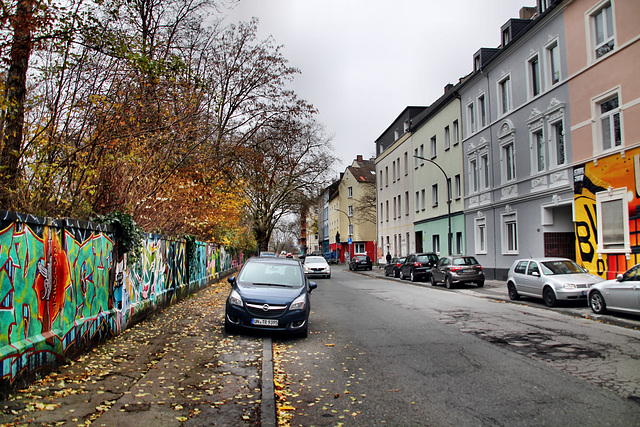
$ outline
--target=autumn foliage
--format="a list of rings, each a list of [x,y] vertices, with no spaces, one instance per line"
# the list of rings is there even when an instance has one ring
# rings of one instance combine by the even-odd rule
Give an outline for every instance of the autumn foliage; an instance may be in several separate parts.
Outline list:
[[[327,142],[313,122],[314,108],[286,87],[299,70],[291,67],[271,39],[258,41],[256,21],[223,27],[218,18],[224,3],[212,1],[149,0],[51,3],[34,0],[14,0],[1,4],[0,34],[6,43],[0,44],[0,114],[0,208],[45,216],[87,219],[117,210],[130,213],[146,231],[173,235],[190,234],[206,240],[237,246],[252,245],[254,232],[271,228],[312,181],[305,177],[303,186],[289,187],[289,198],[278,196],[267,211],[253,195],[273,191],[290,171],[301,181],[300,167],[290,162],[309,165],[309,157],[330,159]],[[287,166],[280,177],[255,175],[270,172],[263,162],[282,162]],[[311,150],[276,154],[280,149],[299,150],[298,142],[307,141],[314,136],[317,146]],[[323,178],[314,173],[316,183]]]

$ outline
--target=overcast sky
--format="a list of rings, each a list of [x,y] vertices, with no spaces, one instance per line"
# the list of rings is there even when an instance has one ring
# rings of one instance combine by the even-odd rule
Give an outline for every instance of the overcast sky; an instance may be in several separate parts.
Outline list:
[[[517,18],[521,6],[535,6],[535,0],[241,0],[234,10],[228,12],[228,22],[248,21],[252,16],[259,19],[259,39],[272,36],[277,44],[283,46],[283,53],[291,65],[301,70],[292,87],[299,97],[311,102],[319,111],[317,119],[333,137],[333,146],[340,163],[336,166],[336,176],[360,154],[367,158],[375,157],[375,141],[406,106],[428,106],[442,95],[447,83],[457,83],[460,77],[472,72],[472,56],[480,47],[497,47],[500,43],[500,27],[510,18]]]

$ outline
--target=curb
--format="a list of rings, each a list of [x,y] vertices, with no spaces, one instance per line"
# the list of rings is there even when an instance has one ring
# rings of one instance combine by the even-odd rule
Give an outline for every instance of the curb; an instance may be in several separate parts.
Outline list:
[[[263,340],[262,380],[261,426],[266,427],[273,427],[277,426],[277,421],[275,399],[273,361],[273,348],[272,339],[266,336]]]

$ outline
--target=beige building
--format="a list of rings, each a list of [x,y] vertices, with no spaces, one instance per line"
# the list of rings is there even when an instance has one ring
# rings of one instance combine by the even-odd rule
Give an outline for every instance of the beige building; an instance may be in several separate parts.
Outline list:
[[[328,211],[328,222],[330,250],[339,252],[340,262],[345,262],[353,254],[366,252],[375,263],[376,228],[375,223],[375,169],[373,160],[363,160],[363,156],[359,155],[341,176],[337,190],[329,196]]]

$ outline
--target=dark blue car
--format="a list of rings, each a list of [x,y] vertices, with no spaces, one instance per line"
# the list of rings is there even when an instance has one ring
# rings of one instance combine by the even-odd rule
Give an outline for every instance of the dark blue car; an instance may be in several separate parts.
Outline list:
[[[242,329],[249,330],[275,332],[284,332],[306,337],[308,333],[308,325],[310,309],[310,292],[318,286],[313,282],[309,282],[305,276],[301,265],[297,260],[291,259],[261,257],[249,259],[242,268],[237,277],[233,276],[228,279],[232,289],[226,302],[225,319],[225,329],[229,334]]]

